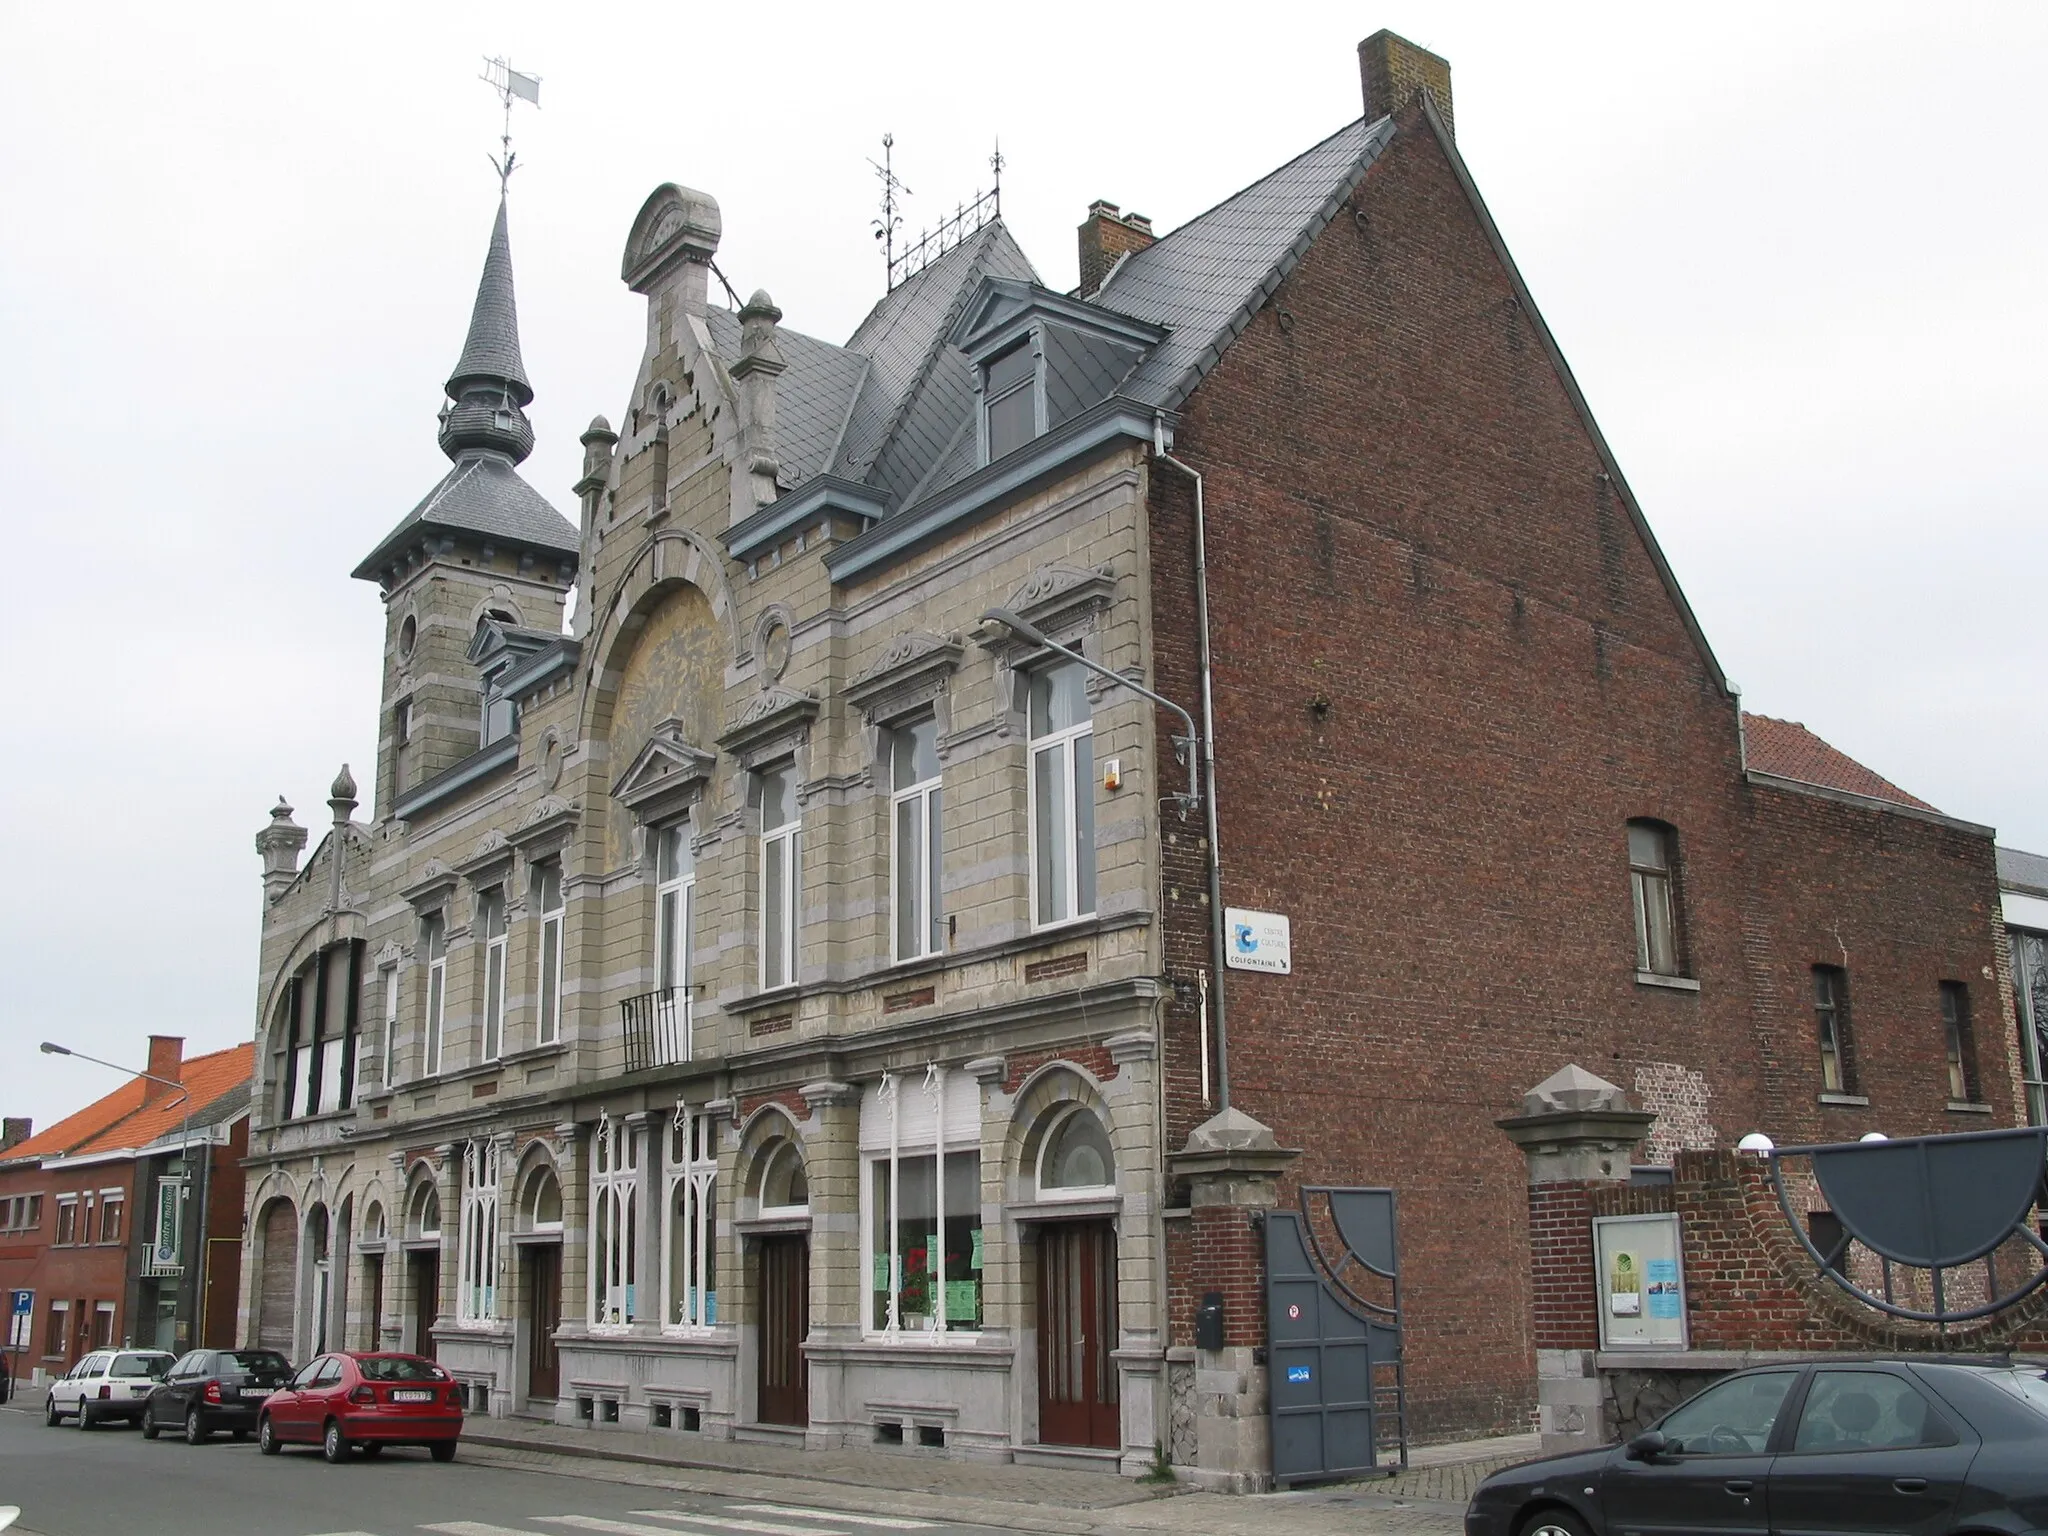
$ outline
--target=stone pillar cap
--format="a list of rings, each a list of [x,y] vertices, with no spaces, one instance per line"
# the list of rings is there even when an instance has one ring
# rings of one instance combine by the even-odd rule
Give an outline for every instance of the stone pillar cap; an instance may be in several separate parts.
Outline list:
[[[1191,1131],[1183,1151],[1169,1158],[1176,1174],[1185,1175],[1227,1170],[1274,1171],[1300,1155],[1298,1149],[1281,1149],[1273,1131],[1258,1120],[1233,1107],[1222,1111]]]
[[[1596,1112],[1633,1109],[1624,1090],[1575,1064],[1568,1064],[1526,1093],[1523,1099],[1523,1115],[1528,1116],[1548,1114]]]

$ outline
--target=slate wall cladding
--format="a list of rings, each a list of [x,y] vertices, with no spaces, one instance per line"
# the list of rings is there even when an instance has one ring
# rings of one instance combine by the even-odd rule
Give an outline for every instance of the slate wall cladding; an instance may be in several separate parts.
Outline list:
[[[1623,1082],[1652,1063],[1696,1073],[1719,1133],[1819,1123],[1803,939],[1816,911],[1888,936],[1914,931],[1917,959],[1870,977],[1870,989],[1934,987],[1934,968],[1992,964],[1991,927],[1967,915],[1991,882],[1991,843],[1875,812],[1813,807],[1744,784],[1735,716],[1517,293],[1417,106],[1407,108],[1394,144],[1186,404],[1174,451],[1206,476],[1225,902],[1293,916],[1293,975],[1228,974],[1233,1100],[1303,1153],[1286,1183],[1390,1184],[1400,1190],[1412,1425],[1419,1435],[1526,1426],[1533,1403],[1532,1282],[1522,1161],[1491,1123],[1567,1059]],[[1162,820],[1164,960],[1182,989],[1165,1025],[1169,1145],[1205,1118],[1191,977],[1208,945],[1199,828]],[[1148,480],[1157,687],[1169,697],[1198,699],[1188,481],[1156,463]],[[1624,825],[1651,816],[1678,828],[1690,992],[1636,982]],[[1917,1124],[1943,1115],[1945,1086],[1926,1057],[1903,1047],[1883,1081]],[[1890,1053],[1901,1016],[1872,1002],[1865,1051]],[[1966,894],[1961,917],[1927,918],[1904,884],[1925,877],[1929,904]],[[1881,872],[1846,880],[1827,870],[1867,858]],[[1174,1343],[1186,1343],[1184,1302],[1176,1296]],[[1752,847],[1769,875],[1751,891]]]

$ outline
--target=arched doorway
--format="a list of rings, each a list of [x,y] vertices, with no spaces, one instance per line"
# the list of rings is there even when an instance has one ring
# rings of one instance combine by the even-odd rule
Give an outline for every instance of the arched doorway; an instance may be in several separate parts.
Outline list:
[[[307,1319],[307,1352],[309,1356],[325,1353],[330,1345],[328,1325],[331,1299],[330,1226],[327,1207],[316,1204],[307,1222],[306,1238],[310,1255]]]
[[[298,1251],[296,1212],[288,1200],[276,1199],[266,1208],[260,1226],[262,1265],[258,1279],[257,1314],[257,1344],[289,1356],[293,1353],[294,1296]]]

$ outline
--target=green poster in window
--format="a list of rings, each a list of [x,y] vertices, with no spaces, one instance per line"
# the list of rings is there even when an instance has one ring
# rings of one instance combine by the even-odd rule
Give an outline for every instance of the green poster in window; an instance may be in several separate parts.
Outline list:
[[[945,1285],[945,1298],[946,1316],[950,1322],[973,1324],[977,1319],[979,1300],[979,1282],[970,1279],[949,1281]]]
[[[889,1290],[888,1265],[888,1256],[884,1254],[875,1254],[873,1260],[873,1269],[872,1290],[882,1292]]]
[[[983,1268],[983,1230],[978,1228],[971,1231],[971,1247],[970,1268],[978,1271]]]

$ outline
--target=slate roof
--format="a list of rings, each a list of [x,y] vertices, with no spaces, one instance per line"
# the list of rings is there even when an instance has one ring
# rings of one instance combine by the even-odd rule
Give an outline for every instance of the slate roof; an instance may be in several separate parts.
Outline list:
[[[519,339],[505,200],[501,199],[463,350],[446,388],[451,398],[459,397],[463,380],[503,381],[511,384],[521,406],[530,403],[534,395],[524,371]]]
[[[1091,303],[1172,329],[1122,383],[1117,393],[1169,410],[1179,405],[1318,236],[1394,134],[1392,118],[1356,121],[1220,204],[1124,260]]]
[[[1901,789],[1825,742],[1802,724],[1744,712],[1743,721],[1747,766],[1752,770],[1800,782],[1929,811],[1936,808]]]
[[[435,528],[493,538],[508,545],[573,556],[580,552],[579,530],[522,478],[511,462],[499,454],[479,452],[460,459],[434,488],[352,572],[358,578],[373,579],[422,531]]]
[[[793,487],[823,471],[832,460],[854,401],[869,371],[869,362],[857,353],[787,328],[777,327],[776,340],[787,366],[777,380],[776,455],[782,469],[782,481]],[[741,327],[736,313],[712,306],[705,316],[715,349],[730,367],[741,356]]]
[[[1999,884],[2048,896],[2048,857],[2001,846],[1995,849],[1996,871]]]
[[[215,1122],[230,1103],[236,1111],[246,1099],[254,1062],[254,1043],[244,1043],[222,1051],[185,1059],[179,1071],[180,1082],[191,1094],[190,1101],[171,1107],[178,1094],[167,1090],[163,1098],[145,1107],[143,1100],[144,1082],[133,1078],[59,1123],[5,1150],[0,1162],[74,1155],[141,1147],[181,1128],[188,1107],[195,1127]]]

